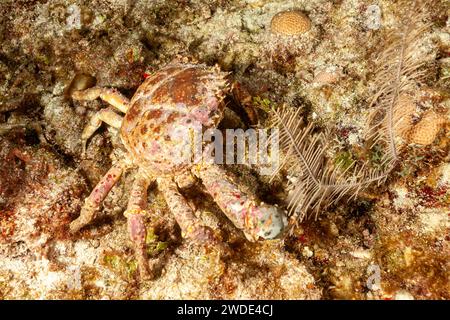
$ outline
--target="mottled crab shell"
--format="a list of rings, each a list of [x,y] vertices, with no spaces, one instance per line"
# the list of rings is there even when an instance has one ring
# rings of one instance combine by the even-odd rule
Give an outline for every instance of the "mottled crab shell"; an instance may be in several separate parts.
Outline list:
[[[180,161],[180,154],[192,142],[188,136],[191,129],[201,132],[206,129],[216,127],[222,118],[224,107],[222,99],[229,86],[225,79],[226,73],[220,72],[218,68],[197,64],[172,64],[160,70],[147,79],[138,89],[130,102],[130,107],[123,120],[120,132],[122,140],[128,151],[140,166],[146,166],[149,171],[155,174],[174,174],[185,169],[190,164],[185,161]]]

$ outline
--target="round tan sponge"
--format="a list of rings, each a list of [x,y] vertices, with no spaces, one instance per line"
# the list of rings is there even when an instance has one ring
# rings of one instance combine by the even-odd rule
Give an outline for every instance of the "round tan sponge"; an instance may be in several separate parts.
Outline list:
[[[445,121],[443,117],[433,111],[427,111],[423,116],[421,120],[414,126],[410,135],[410,142],[417,144],[426,146],[432,144],[436,138]]]
[[[290,10],[286,11],[283,11],[276,14],[272,18],[270,27],[272,33],[284,35],[291,36],[302,34],[310,30],[311,28],[311,22],[309,18],[305,14],[300,11],[296,10]]]

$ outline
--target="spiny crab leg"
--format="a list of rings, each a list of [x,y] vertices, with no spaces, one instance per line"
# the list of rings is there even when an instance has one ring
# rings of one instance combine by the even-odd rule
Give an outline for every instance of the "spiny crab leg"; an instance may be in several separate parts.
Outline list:
[[[109,108],[105,108],[95,113],[91,118],[88,124],[84,129],[82,133],[82,155],[84,156],[86,151],[86,147],[87,141],[101,125],[103,121],[104,122],[113,127],[119,129],[121,125],[123,118],[119,115]]]
[[[74,91],[71,95],[73,99],[78,100],[94,100],[99,98],[110,104],[115,108],[121,112],[126,113],[128,109],[129,105],[129,100],[119,92],[117,90],[109,88],[93,87],[88,89],[80,91]]]
[[[236,183],[227,175],[225,171],[215,164],[205,163],[199,166],[194,172],[201,180],[207,190],[212,196],[221,209],[234,224],[237,227],[243,231],[247,238],[251,241],[255,241],[260,238],[267,239],[272,239],[281,235],[287,225],[287,219],[281,210],[273,206],[261,203],[255,199],[241,192]]]
[[[183,238],[187,238],[197,242],[212,245],[217,245],[218,241],[212,230],[208,227],[203,225],[200,219],[196,217],[193,211],[184,198],[180,193],[176,184],[171,178],[165,177],[163,178],[157,178],[158,188],[162,193],[170,210],[174,215],[177,222],[181,229]]]
[[[151,180],[143,172],[139,171],[134,180],[131,191],[127,208],[124,214],[127,219],[129,235],[133,243],[141,277],[146,278],[149,274],[146,246],[146,236],[147,234],[145,224],[145,219],[147,204],[147,190]]]
[[[86,198],[85,202],[81,210],[80,216],[70,224],[70,230],[73,234],[78,231],[83,227],[88,224],[94,219],[95,215],[99,208],[102,202],[108,194],[113,186],[118,182],[123,171],[125,166],[123,162],[118,162],[113,165],[103,177],[93,190],[90,195]]]

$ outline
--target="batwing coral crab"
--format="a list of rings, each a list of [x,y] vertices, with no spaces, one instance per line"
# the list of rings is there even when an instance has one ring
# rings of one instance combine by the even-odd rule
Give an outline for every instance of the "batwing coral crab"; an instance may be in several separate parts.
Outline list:
[[[189,173],[201,180],[207,191],[225,214],[251,241],[276,238],[285,229],[286,219],[282,211],[275,207],[260,202],[252,195],[243,193],[224,169],[210,161],[201,161],[195,164],[180,160],[180,151],[190,143],[189,130],[203,130],[216,127],[222,118],[225,106],[222,100],[228,89],[227,76],[216,67],[210,67],[200,64],[172,63],[146,79],[136,92],[130,101],[114,89],[95,87],[71,93],[74,100],[92,100],[100,98],[112,106],[99,111],[92,117],[82,133],[83,153],[88,139],[104,122],[117,128],[126,151],[123,158],[116,161],[86,199],[79,217],[70,224],[70,232],[76,232],[92,221],[102,202],[125,170],[132,168],[137,168],[127,208],[124,214],[127,218],[128,228],[138,262],[141,275],[147,275],[149,270],[145,247],[146,230],[144,222],[147,206],[147,189],[150,183],[156,182],[158,189],[163,195],[182,232],[182,237],[207,245],[218,245],[219,241],[211,229],[201,222],[180,192],[175,178],[179,175]],[[124,118],[115,112],[125,113]]]

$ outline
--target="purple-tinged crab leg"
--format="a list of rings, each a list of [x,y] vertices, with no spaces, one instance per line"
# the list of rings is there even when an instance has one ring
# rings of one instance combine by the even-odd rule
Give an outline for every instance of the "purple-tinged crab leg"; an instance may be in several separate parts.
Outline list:
[[[81,210],[80,216],[70,224],[70,230],[72,233],[76,232],[86,225],[90,223],[94,218],[96,213],[100,207],[100,205],[112,188],[117,182],[119,180],[124,168],[124,164],[122,162],[118,162],[113,165],[103,177],[93,190],[90,195],[86,199],[84,204]]]
[[[202,181],[207,190],[212,196],[217,204],[232,222],[237,227],[243,231],[248,239],[252,241],[257,241],[260,237],[264,239],[273,239],[280,235],[284,230],[287,224],[287,220],[283,212],[276,207],[261,203],[255,199],[241,192],[237,185],[232,178],[227,175],[226,172],[217,165],[211,164],[203,164],[196,174]]]
[[[196,217],[193,211],[184,198],[180,193],[176,184],[171,178],[160,178],[157,180],[158,184],[158,189],[162,192],[168,206],[175,218],[181,229],[183,238],[187,238],[196,242],[217,245],[218,241],[212,230],[208,227],[203,225],[200,219]]]
[[[124,214],[127,219],[129,235],[134,245],[135,253],[138,263],[140,273],[143,278],[147,277],[149,274],[146,246],[146,237],[147,233],[145,225],[145,219],[147,204],[147,190],[150,183],[151,179],[141,172],[136,175],[130,194],[127,208]]]

